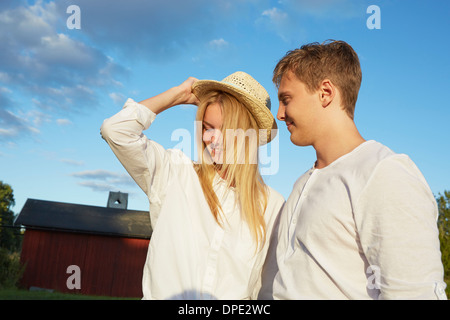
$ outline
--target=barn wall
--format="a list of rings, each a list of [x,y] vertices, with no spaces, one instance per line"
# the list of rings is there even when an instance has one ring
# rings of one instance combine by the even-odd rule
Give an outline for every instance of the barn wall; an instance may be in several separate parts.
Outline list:
[[[145,262],[149,240],[95,235],[65,232],[46,231],[27,229],[23,241],[21,259],[22,263],[26,263],[26,268],[21,283],[23,287],[28,288],[34,286],[42,288],[53,289],[60,292],[75,293],[121,297],[142,297],[141,283],[143,266]],[[69,289],[66,284],[67,280],[73,273],[67,273],[67,268],[71,265],[79,266],[81,273],[81,289]]]

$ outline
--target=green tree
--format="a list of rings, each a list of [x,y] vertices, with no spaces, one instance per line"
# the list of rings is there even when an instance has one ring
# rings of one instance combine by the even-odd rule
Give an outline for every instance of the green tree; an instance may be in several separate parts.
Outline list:
[[[439,233],[440,247],[442,256],[442,260],[444,267],[444,279],[447,284],[447,290],[446,288],[447,297],[450,297],[450,191],[444,191],[443,195],[439,193],[437,200],[439,212],[438,223]]]
[[[18,234],[18,230],[13,228],[14,218],[14,212],[10,209],[15,203],[13,192],[13,190],[11,186],[0,181],[0,247],[4,248],[10,251],[20,251],[21,238]]]
[[[14,288],[18,283],[24,271],[24,267],[20,264],[20,256],[19,252],[21,247],[21,239],[20,230],[13,227],[14,219],[14,214],[11,208],[15,203],[13,194],[13,190],[11,186],[0,181],[0,289],[5,288]]]

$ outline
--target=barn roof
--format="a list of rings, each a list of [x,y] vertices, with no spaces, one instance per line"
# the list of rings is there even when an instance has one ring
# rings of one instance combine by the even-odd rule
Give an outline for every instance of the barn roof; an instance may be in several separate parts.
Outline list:
[[[27,200],[15,222],[16,225],[22,225],[28,228],[57,230],[59,231],[76,232],[137,238],[150,238],[152,232],[149,213],[145,211],[141,211],[94,206],[30,199]]]

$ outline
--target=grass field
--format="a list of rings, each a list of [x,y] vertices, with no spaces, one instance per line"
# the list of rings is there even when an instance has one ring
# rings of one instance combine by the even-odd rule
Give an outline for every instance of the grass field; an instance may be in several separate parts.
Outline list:
[[[0,289],[0,300],[139,300],[139,298],[128,298],[114,297],[96,296],[92,296],[77,294],[68,294],[56,292],[38,291],[31,291],[16,289]]]

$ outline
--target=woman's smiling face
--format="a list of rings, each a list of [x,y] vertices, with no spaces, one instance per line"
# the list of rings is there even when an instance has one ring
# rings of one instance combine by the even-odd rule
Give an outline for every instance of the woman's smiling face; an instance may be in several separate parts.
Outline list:
[[[221,130],[223,122],[222,109],[218,102],[210,104],[206,109],[203,119],[203,140],[211,157],[213,162],[218,164],[222,163],[223,155],[223,138]]]

